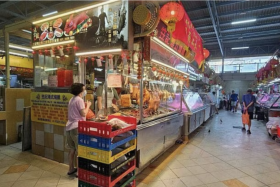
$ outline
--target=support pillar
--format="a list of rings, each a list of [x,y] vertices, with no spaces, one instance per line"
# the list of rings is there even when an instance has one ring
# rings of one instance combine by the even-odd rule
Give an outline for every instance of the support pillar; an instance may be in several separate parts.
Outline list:
[[[4,31],[5,41],[4,45],[5,44],[4,48],[5,50],[5,60],[6,76],[6,88],[10,88],[10,67],[9,52],[9,32],[5,30]]]

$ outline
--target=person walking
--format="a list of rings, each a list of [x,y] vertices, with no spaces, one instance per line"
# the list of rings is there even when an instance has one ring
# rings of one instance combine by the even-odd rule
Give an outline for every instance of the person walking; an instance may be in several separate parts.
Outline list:
[[[238,94],[235,93],[233,89],[232,92],[232,93],[230,97],[231,101],[231,108],[233,113],[236,112],[237,103],[238,99]]]
[[[247,134],[251,134],[251,121],[253,118],[254,107],[254,103],[256,102],[255,96],[252,93],[252,89],[248,89],[247,94],[243,95],[242,100],[243,104],[243,108],[242,112],[244,113],[248,112],[249,117],[249,121],[248,126]],[[244,124],[243,125],[242,131],[246,131],[245,125],[247,124]]]
[[[215,104],[215,108],[216,114],[219,114],[218,110],[219,106],[218,100],[216,96],[216,92],[214,91],[212,92],[213,96],[212,95],[213,99],[213,103]]]
[[[73,94],[73,96],[70,100],[68,104],[68,120],[66,126],[66,141],[68,148],[70,148],[68,155],[69,163],[69,169],[67,175],[71,175],[77,172],[77,168],[74,167],[74,162],[77,155],[78,147],[78,122],[81,121],[86,121],[86,116],[92,103],[89,101],[86,102],[86,106],[85,108],[85,103],[83,99],[82,98],[86,96],[86,92],[85,85],[80,83],[74,83],[71,87],[71,94]]]

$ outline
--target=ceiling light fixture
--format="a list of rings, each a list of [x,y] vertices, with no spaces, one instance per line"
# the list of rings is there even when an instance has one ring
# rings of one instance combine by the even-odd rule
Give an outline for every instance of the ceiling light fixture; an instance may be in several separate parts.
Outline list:
[[[122,51],[122,49],[120,48],[117,49],[105,50],[98,51],[94,51],[84,52],[76,53],[76,56],[93,55],[96,54],[101,54],[103,55],[107,53],[109,54],[118,53]]]
[[[76,13],[91,9],[102,6],[103,5],[107,5],[107,4],[119,1],[120,0],[110,0],[108,1],[107,1],[100,3],[89,6],[87,6],[83,8],[78,9],[71,11],[67,12],[54,16],[43,19],[36,21],[32,22],[32,24],[36,24],[51,20],[61,17]]]
[[[32,49],[36,49],[45,48],[53,46],[57,46],[67,44],[73,43],[76,41],[74,40],[67,40],[69,41],[55,42],[57,43],[45,44],[36,46],[32,46]]]
[[[28,55],[19,53],[11,52],[9,52],[9,54],[23,57],[28,57]],[[1,50],[0,51],[0,52],[5,53],[5,51]]]
[[[31,48],[23,47],[11,44],[8,46],[11,48],[18,49],[26,51],[28,51],[32,52],[33,50]]]
[[[232,25],[236,24],[240,24],[245,23],[254,22],[257,20],[255,19],[250,19],[250,20],[236,21],[235,21],[230,24],[234,24]]]
[[[234,50],[243,49],[248,49],[250,47],[235,47],[230,49]]]
[[[58,13],[58,11],[54,11],[46,14],[41,15],[44,17],[45,17]]]
[[[24,29],[22,29],[22,31],[30,34],[33,33],[31,31]]]
[[[171,52],[172,53],[178,57],[182,59],[180,60],[183,60],[189,62],[187,59],[173,49],[169,46],[167,45],[159,39],[155,37],[152,37],[152,41],[153,41],[158,44],[160,45]]]
[[[184,72],[172,67],[161,62],[154,59],[151,59],[152,62],[156,63],[171,69],[183,74],[189,76],[189,74]]]

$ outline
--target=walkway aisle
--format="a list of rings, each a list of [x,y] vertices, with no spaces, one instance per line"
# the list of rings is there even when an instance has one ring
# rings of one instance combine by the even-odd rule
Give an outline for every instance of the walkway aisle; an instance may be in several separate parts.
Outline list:
[[[21,150],[10,146],[0,146],[0,187],[78,187],[78,180],[75,178],[66,176],[67,170],[67,166],[32,154],[29,152],[21,152]]]
[[[222,110],[220,114],[215,116],[195,133],[194,136],[187,145],[180,145],[175,147],[161,157],[148,168],[146,169],[137,177],[138,187],[188,187],[192,186],[207,187],[260,187],[265,186],[276,187],[280,187],[280,143],[277,143],[268,137],[264,123],[254,120],[252,123],[251,136],[244,133],[239,129],[232,126],[241,126],[241,116],[240,112],[235,114]],[[210,134],[208,131],[210,128]]]

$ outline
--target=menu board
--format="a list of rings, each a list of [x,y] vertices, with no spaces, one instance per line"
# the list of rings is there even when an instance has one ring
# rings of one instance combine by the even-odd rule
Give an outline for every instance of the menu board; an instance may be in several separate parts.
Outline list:
[[[107,81],[107,86],[110,88],[120,88],[122,87],[122,83],[121,74],[118,74],[114,73],[112,74],[108,74]]]
[[[75,39],[79,50],[87,50],[94,48],[102,49],[103,48],[122,47],[123,49],[127,49],[128,41],[128,1],[118,1],[113,3],[112,3],[74,13],[66,16],[59,17],[53,20],[44,21],[34,25],[32,25],[32,42],[33,46],[64,41]]]
[[[58,93],[38,92],[32,92],[31,95],[31,120],[36,122],[40,122],[50,124],[56,125],[65,126],[68,119],[68,103],[72,96],[71,94],[67,93]]]

